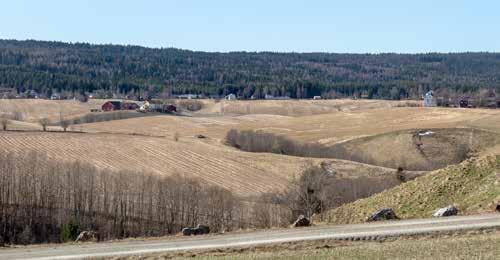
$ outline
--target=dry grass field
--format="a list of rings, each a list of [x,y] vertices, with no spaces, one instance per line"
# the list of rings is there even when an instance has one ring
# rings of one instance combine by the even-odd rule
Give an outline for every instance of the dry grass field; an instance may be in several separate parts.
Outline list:
[[[90,163],[102,168],[120,169],[151,172],[170,175],[179,174],[191,177],[197,177],[208,183],[216,184],[229,189],[240,195],[251,195],[282,188],[293,175],[299,174],[302,168],[309,162],[320,162],[316,160],[269,154],[255,154],[238,151],[221,145],[216,145],[200,140],[180,138],[177,142],[170,138],[120,134],[100,134],[49,132],[0,132],[0,150],[7,151],[24,151],[33,150],[46,153],[51,158],[58,160],[78,160]],[[382,176],[394,171],[389,169],[339,160],[328,160],[333,163],[333,167],[343,176],[359,176],[359,171],[366,176]]]
[[[352,111],[379,108],[388,108],[400,106],[417,105],[421,102],[411,101],[391,101],[381,102],[377,100],[362,100],[340,99],[338,100],[261,100],[239,101],[222,101],[218,102],[210,101],[204,101],[204,108],[196,113],[203,115],[234,115],[257,114],[266,114],[286,116],[302,116],[322,114],[326,114],[341,111]]]
[[[24,100],[0,100],[0,113],[21,112],[24,122],[12,121],[12,129],[35,130],[30,132],[0,132],[0,149],[6,151],[23,151],[34,150],[47,153],[50,157],[59,160],[82,160],[104,168],[142,170],[168,175],[175,174],[199,177],[204,181],[225,187],[241,195],[251,195],[282,188],[292,176],[298,175],[308,162],[318,163],[325,160],[270,154],[261,154],[244,152],[226,146],[223,142],[226,132],[231,129],[256,129],[284,135],[295,140],[333,145],[355,139],[383,134],[409,129],[454,128],[478,128],[500,133],[500,110],[405,107],[407,101],[395,102],[368,100],[236,101],[216,101],[206,100],[202,109],[184,116],[160,115],[70,126],[70,130],[81,133],[40,132],[39,117],[47,117],[57,121],[61,109],[67,117],[83,115],[102,104],[104,100],[92,100],[86,104],[74,101]],[[333,162],[333,167],[343,176],[376,175],[380,176],[395,173],[393,169],[340,160],[328,160]],[[367,143],[361,150],[380,146],[391,138],[379,143]],[[499,152],[498,145],[479,151]],[[390,146],[385,150],[377,156],[391,156]],[[195,138],[200,134],[208,137],[204,139]],[[60,127],[50,127],[54,131],[60,131]],[[175,141],[173,136],[178,136],[179,140]]]
[[[60,113],[62,112],[64,117],[73,117],[82,115],[90,112],[90,109],[96,108],[100,108],[104,100],[98,100],[92,99],[85,103],[83,103],[77,100],[56,100],[34,99],[0,99],[0,113],[11,113],[16,112],[20,114],[23,121],[37,123],[40,118],[47,118],[52,121],[56,121],[60,119]]]
[[[462,162],[470,156],[479,151],[483,151],[500,144],[500,137],[498,133],[470,128],[432,128],[431,131],[425,130],[404,130],[386,133],[383,134],[359,138],[337,144],[332,147],[332,151],[340,151],[344,153],[339,158],[392,168],[396,168],[401,167],[407,170],[434,170]]]
[[[406,129],[446,128],[465,127],[477,127],[500,132],[500,111],[496,110],[476,109],[459,109],[394,107],[390,108],[363,109],[352,111],[338,111],[322,114],[285,116],[277,114],[250,114],[232,115],[200,114],[196,113],[192,116],[177,117],[165,115],[99,123],[82,126],[84,129],[105,132],[109,131],[125,133],[138,133],[156,135],[167,135],[176,132],[184,136],[192,136],[196,134],[205,134],[213,138],[222,139],[227,131],[232,128],[241,129],[256,129],[285,135],[294,139],[302,141],[316,141],[327,144],[331,144],[364,136],[368,136]]]

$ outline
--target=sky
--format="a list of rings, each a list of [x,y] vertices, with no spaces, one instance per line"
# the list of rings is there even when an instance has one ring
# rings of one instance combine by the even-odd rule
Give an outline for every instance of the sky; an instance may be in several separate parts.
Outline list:
[[[27,39],[74,42],[125,44],[153,47],[171,47],[201,51],[221,52],[236,51],[316,52],[355,53],[380,53],[385,52],[410,53],[479,51],[500,52],[500,1],[494,0],[432,0],[397,1],[393,0],[366,1],[356,0],[305,1],[293,0],[231,0],[134,0],[0,0],[0,39]]]

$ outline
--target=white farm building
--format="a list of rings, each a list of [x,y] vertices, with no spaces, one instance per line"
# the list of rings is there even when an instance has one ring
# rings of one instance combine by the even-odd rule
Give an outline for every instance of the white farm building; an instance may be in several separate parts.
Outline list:
[[[228,100],[236,100],[237,98],[235,94],[230,94],[226,96],[225,99]]]
[[[424,99],[423,106],[426,107],[436,107],[437,105],[436,99],[435,99],[433,91],[431,90],[425,94]]]

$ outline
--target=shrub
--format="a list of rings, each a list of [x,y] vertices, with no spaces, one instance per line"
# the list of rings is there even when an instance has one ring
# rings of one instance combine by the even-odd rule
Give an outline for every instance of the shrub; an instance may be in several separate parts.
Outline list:
[[[401,167],[398,167],[396,173],[396,178],[401,182],[405,182],[407,181],[406,178],[404,171],[405,170]]]
[[[14,120],[14,118],[13,114],[0,114],[0,124],[1,126],[4,131],[8,130],[8,126],[11,124],[11,120]]]
[[[10,120],[7,118],[3,117],[1,118],[0,119],[0,123],[2,127],[2,130],[5,131],[7,130],[9,123],[10,125]]]
[[[79,225],[75,220],[71,219],[68,223],[63,225],[62,227],[61,236],[61,240],[64,242],[68,242],[76,240],[80,230],[80,226]]]
[[[49,122],[48,118],[41,118],[39,121],[39,122],[42,127],[43,131],[46,131],[47,125],[49,125],[50,122]]]

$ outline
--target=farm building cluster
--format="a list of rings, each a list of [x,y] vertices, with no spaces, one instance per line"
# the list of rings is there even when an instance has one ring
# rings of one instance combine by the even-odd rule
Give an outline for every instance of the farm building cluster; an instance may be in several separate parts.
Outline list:
[[[443,95],[439,96],[432,90],[426,93],[423,97],[423,107],[437,107],[435,106],[443,107],[449,107],[472,108],[480,107],[491,108],[500,108],[500,95],[497,95],[494,90],[489,90],[478,97],[476,97],[469,95],[465,95],[457,97],[452,97]]]
[[[148,95],[148,97],[137,95],[128,95],[97,90],[99,91],[92,92],[78,93],[67,91],[58,91],[53,90],[47,93],[40,93],[35,90],[30,89],[22,90],[0,86],[0,99],[26,99],[77,100],[81,102],[86,102],[90,99],[110,99],[118,101],[109,101],[102,105],[100,109],[93,109],[93,112],[102,111],[130,110],[149,111],[156,111],[160,112],[173,111],[173,105],[166,105],[151,101],[141,110],[141,108],[147,100],[154,100],[155,95]],[[410,95],[414,100],[417,97],[422,100],[421,106],[426,107],[450,107],[473,108],[479,107],[484,108],[500,108],[500,93],[497,88],[484,88],[474,92],[463,93],[459,93],[449,89],[437,88],[422,94],[422,90],[419,90],[417,94]],[[224,95],[212,95],[208,96],[201,94],[169,94],[169,98],[182,100],[186,99],[190,100],[195,99],[209,99],[233,101],[243,99],[258,100],[256,99],[275,100],[288,100],[292,99],[289,95],[275,95],[266,93],[258,96],[253,95],[249,97],[241,96],[240,93],[227,93]],[[368,91],[361,91],[351,97],[354,99],[369,99],[373,98]],[[318,95],[312,96],[312,100],[317,100],[335,98],[330,95]]]
[[[135,102],[131,101],[106,101],[101,107],[101,111],[110,112],[108,111],[131,110],[135,110],[141,112],[149,112],[170,113],[177,112],[176,106],[169,104],[165,104],[159,101],[146,101],[142,102],[142,101]],[[97,110],[92,110],[92,112],[97,112]]]
[[[102,111],[106,111],[127,110],[135,110],[139,109],[139,105],[137,103],[133,102],[112,101],[111,101],[106,101],[102,106]]]

